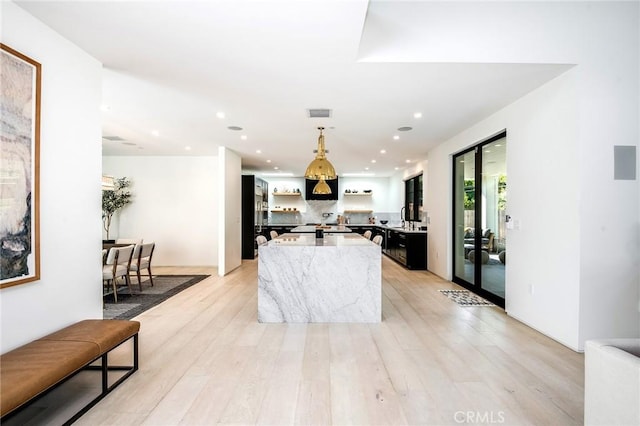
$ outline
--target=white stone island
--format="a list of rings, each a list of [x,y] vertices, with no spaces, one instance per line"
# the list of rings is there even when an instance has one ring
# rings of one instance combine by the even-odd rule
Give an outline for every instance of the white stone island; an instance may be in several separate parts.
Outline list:
[[[324,233],[349,233],[353,231],[351,229],[343,225],[301,225],[303,226],[298,226],[292,229],[290,233],[315,233],[318,229],[322,229]]]
[[[375,323],[381,321],[381,247],[358,234],[341,234],[327,235],[322,239],[316,239],[314,234],[285,234],[258,248],[258,320],[263,323],[282,322],[298,323],[321,322],[336,322]]]

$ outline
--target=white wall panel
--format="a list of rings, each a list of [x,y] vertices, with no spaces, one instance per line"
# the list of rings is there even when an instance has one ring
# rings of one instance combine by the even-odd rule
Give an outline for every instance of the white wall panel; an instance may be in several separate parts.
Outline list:
[[[2,2],[2,43],[42,63],[42,79],[40,177],[40,216],[41,280],[0,290],[1,343],[0,352],[5,352],[20,345],[77,321],[88,318],[102,318],[102,297],[100,225],[101,155],[100,103],[101,97],[101,64],[11,2]]]
[[[153,264],[160,266],[217,266],[218,240],[218,205],[221,201],[218,196],[217,177],[218,164],[217,157],[158,157],[132,156],[128,157],[104,156],[103,161],[103,173],[117,178],[126,177],[132,181],[131,191],[133,195],[132,202],[114,215],[115,219],[110,229],[110,238],[142,238],[146,242],[156,242],[156,247],[154,253]]]

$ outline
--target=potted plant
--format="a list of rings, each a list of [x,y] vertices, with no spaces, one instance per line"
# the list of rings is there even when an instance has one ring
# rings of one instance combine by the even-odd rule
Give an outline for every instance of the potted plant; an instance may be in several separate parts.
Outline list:
[[[102,212],[103,226],[106,233],[107,243],[109,240],[109,232],[113,215],[119,210],[131,203],[132,194],[126,189],[131,186],[131,181],[125,177],[114,180],[114,190],[102,190]]]

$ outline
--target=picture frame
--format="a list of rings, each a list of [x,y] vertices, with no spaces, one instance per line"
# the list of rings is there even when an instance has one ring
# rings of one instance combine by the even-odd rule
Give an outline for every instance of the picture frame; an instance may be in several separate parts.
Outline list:
[[[0,141],[0,289],[40,280],[40,250],[39,179],[41,92],[41,64],[4,44],[0,43],[0,105],[2,112],[2,129]]]

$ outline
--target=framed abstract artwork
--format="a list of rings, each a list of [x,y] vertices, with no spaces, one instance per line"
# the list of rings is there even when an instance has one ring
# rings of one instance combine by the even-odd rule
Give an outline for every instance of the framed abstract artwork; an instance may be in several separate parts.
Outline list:
[[[0,289],[40,279],[39,209],[39,165],[40,121],[41,67],[39,63],[0,42]]]

